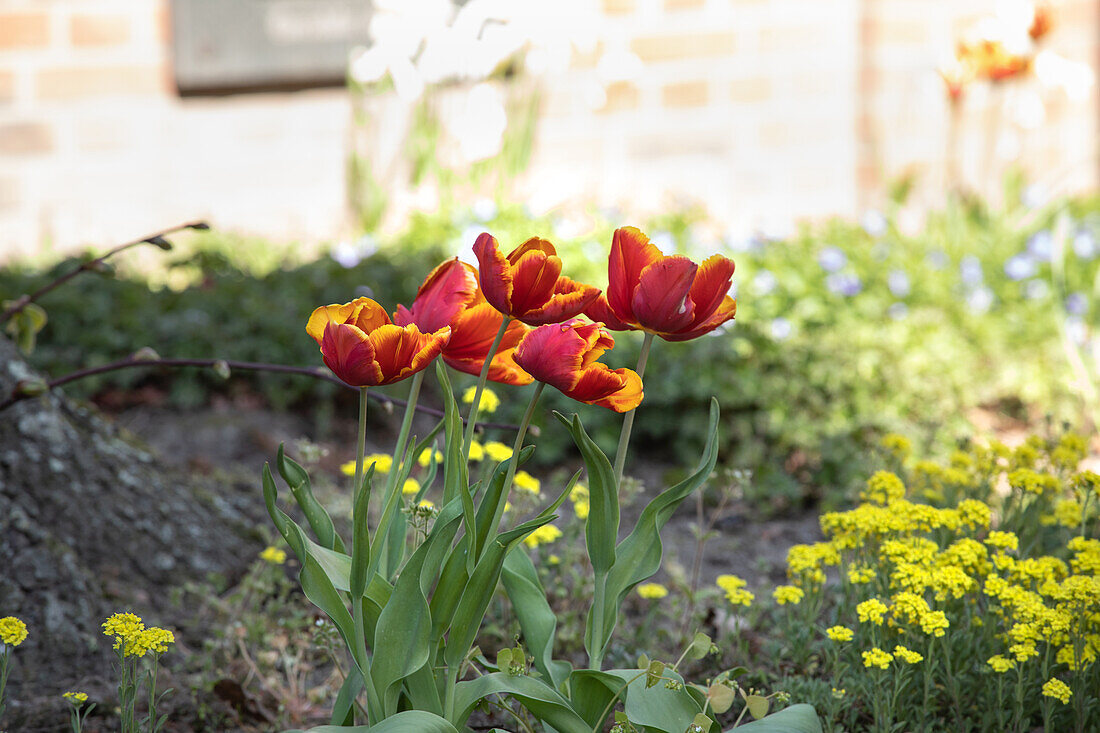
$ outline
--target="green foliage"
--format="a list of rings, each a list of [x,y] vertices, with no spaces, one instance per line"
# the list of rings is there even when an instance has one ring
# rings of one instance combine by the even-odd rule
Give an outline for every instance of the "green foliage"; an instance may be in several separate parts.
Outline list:
[[[528,731],[537,721],[564,733],[587,733],[600,729],[621,703],[619,727],[663,733],[711,729],[706,688],[687,684],[676,668],[683,660],[696,661],[711,652],[710,638],[698,633],[674,664],[646,660],[642,669],[603,670],[602,660],[628,592],[658,571],[662,554],[660,531],[677,507],[710,476],[717,458],[718,406],[712,402],[703,458],[694,474],[652,499],[627,537],[618,543],[618,490],[608,459],[587,435],[578,416],[563,420],[590,467],[592,507],[586,530],[595,587],[584,633],[589,665],[577,668],[555,656],[556,621],[532,560],[516,550],[521,542],[557,518],[555,512],[575,492],[578,474],[568,481],[557,497],[528,520],[499,530],[517,465],[531,455],[533,446],[520,450],[496,467],[483,490],[471,484],[460,446],[465,438],[445,366],[437,366],[445,406],[442,505],[420,535],[403,523],[390,531],[391,507],[423,446],[404,452],[409,422],[403,428],[389,469],[382,515],[376,522],[368,514],[374,465],[356,488],[351,542],[341,541],[328,514],[313,495],[306,472],[280,450],[277,467],[319,542],[278,506],[278,489],[269,466],[262,470],[263,495],[272,520],[301,563],[300,582],[305,596],[329,617],[343,640],[354,663],[334,706],[332,722],[352,726],[358,717],[354,701],[362,691],[368,719],[380,730],[412,709],[428,716],[423,721],[464,730],[475,709],[492,704],[518,719]],[[501,584],[508,592],[524,642],[498,650],[494,666],[475,645]],[[390,538],[409,551],[404,563],[379,564],[380,537]],[[749,693],[745,703],[757,718],[767,714],[767,698]],[[436,473],[432,462],[425,484],[402,514],[414,513]],[[410,390],[419,391],[419,374]],[[526,648],[534,651],[530,668]]]
[[[698,212],[669,213],[644,227],[660,246],[700,258],[719,250],[736,259],[740,309],[735,324],[716,334],[685,343],[657,343],[650,357],[634,450],[677,460],[705,440],[703,426],[680,420],[681,413],[704,409],[713,394],[723,407],[721,461],[755,473],[746,494],[774,512],[823,499],[827,507],[841,504],[867,474],[869,450],[883,433],[896,429],[914,436],[922,447],[946,451],[977,409],[1032,421],[1045,412],[1079,421],[1084,410],[1100,416],[1096,387],[1100,371],[1086,348],[1097,326],[1100,207],[1096,200],[1073,200],[1028,210],[1014,204],[995,212],[974,201],[956,202],[930,216],[919,231],[902,230],[890,216],[865,228],[839,220],[804,228],[788,238],[720,241]],[[453,208],[412,217],[407,230],[382,243],[371,237],[335,249],[348,268],[327,257],[305,263],[297,252],[272,250],[254,241],[211,232],[192,238],[166,269],[114,278],[85,274],[43,299],[49,322],[39,334],[33,363],[53,374],[105,363],[149,345],[166,357],[208,357],[305,365],[318,364],[316,345],[302,332],[306,317],[318,303],[339,302],[367,293],[391,309],[410,302],[429,268],[469,246],[480,231],[489,229],[507,249],[534,235],[554,240],[571,277],[604,285],[610,232],[621,223],[598,211],[536,218],[519,206],[492,206],[476,215]],[[158,378],[176,405],[194,405],[213,393],[253,386],[277,407],[310,405],[323,418],[340,389],[291,375],[237,375],[229,382],[196,370]],[[34,290],[71,262],[44,273],[13,267],[0,273],[0,292],[14,296]],[[148,370],[127,370],[75,383],[67,389],[85,395],[150,379]],[[564,433],[549,430],[534,460],[544,466],[557,464],[575,449]],[[620,421],[608,412],[586,418],[587,432],[600,447],[613,445]],[[614,366],[634,366],[640,344],[639,334],[623,333],[610,357]],[[523,407],[507,399],[496,419],[517,423]],[[569,411],[568,398],[548,393],[543,404],[551,410]],[[549,410],[536,417],[536,424],[545,424]]]

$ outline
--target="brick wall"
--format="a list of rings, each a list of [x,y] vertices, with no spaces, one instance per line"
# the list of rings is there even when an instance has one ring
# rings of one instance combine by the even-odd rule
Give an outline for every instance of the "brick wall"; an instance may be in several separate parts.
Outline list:
[[[947,182],[948,110],[935,69],[965,24],[995,7],[993,0],[595,0],[594,46],[577,51],[568,70],[543,79],[543,103],[531,168],[515,185],[514,194],[540,208],[587,199],[643,210],[656,210],[672,201],[701,203],[733,231],[786,226],[797,218],[858,214],[880,203],[884,184],[906,170],[920,173],[917,202],[927,207],[941,199]],[[0,0],[0,254],[114,241],[188,219],[205,216],[221,226],[288,240],[330,238],[347,231],[346,160],[352,132],[349,100],[341,90],[179,99],[171,81],[167,0]],[[993,193],[998,172],[1015,159],[1052,186],[1078,190],[1097,186],[1097,93],[1076,102],[1032,84],[969,93],[958,116],[958,182]],[[1056,27],[1047,45],[1065,56],[1097,64],[1100,11],[1096,0],[1065,0],[1057,6]],[[1046,122],[1032,131],[1003,124],[1024,94],[1045,103]],[[631,74],[610,75],[600,60],[612,54],[641,60]],[[415,207],[424,197],[396,196],[400,206]],[[1000,130],[991,145],[987,130]],[[381,105],[402,106],[391,97]]]

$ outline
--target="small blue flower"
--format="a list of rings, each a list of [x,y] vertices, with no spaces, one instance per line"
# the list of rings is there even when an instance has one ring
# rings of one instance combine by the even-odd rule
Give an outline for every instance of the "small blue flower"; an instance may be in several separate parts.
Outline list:
[[[1096,239],[1090,230],[1082,228],[1078,231],[1073,240],[1073,249],[1078,258],[1085,260],[1090,260],[1097,255],[1098,251]]]
[[[963,283],[970,286],[975,286],[981,284],[983,280],[983,269],[980,261],[975,255],[965,255],[960,262],[960,278]]]
[[[773,292],[778,285],[778,281],[774,274],[767,270],[761,270],[753,279],[752,284],[754,293],[758,296],[763,297]]]
[[[1005,273],[1011,280],[1018,281],[1025,279],[1032,276],[1036,273],[1037,269],[1035,261],[1026,254],[1018,254],[1009,259],[1004,266]]]
[[[848,259],[845,253],[840,249],[834,246],[829,246],[820,252],[818,259],[819,264],[826,272],[835,273],[847,264]]]
[[[831,292],[848,297],[854,296],[860,293],[862,289],[862,284],[859,277],[850,273],[845,273],[835,272],[826,277],[826,286]]]
[[[1027,250],[1035,260],[1045,262],[1050,262],[1053,249],[1053,236],[1049,230],[1042,230],[1030,236],[1027,242]]]
[[[1074,292],[1067,296],[1065,302],[1065,308],[1068,313],[1079,316],[1083,316],[1088,311],[1089,305],[1087,296],[1081,292]]]
[[[789,338],[793,331],[793,326],[791,322],[785,318],[778,317],[772,320],[770,328],[772,337],[776,340],[781,341]]]
[[[908,296],[911,292],[911,285],[909,276],[904,270],[892,270],[887,277],[887,284],[890,291],[895,297],[902,298]]]
[[[979,314],[987,312],[992,306],[994,299],[994,294],[988,287],[982,286],[969,293],[966,299],[969,308],[974,312]]]
[[[1028,299],[1035,300],[1045,299],[1050,293],[1050,286],[1046,280],[1038,279],[1029,280],[1025,285],[1025,294]]]
[[[895,302],[888,307],[887,311],[887,315],[894,320],[901,320],[908,316],[909,310],[908,306],[902,302]]]

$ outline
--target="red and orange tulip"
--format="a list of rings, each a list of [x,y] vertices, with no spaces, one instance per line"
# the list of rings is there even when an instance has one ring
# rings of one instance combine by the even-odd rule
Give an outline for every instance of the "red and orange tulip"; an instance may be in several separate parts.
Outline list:
[[[476,273],[472,267],[453,258],[435,268],[424,281],[410,309],[400,304],[393,316],[394,323],[400,326],[415,325],[427,332],[447,326],[451,327],[451,336],[441,352],[444,360],[452,368],[474,375],[479,375],[504,316],[486,302],[479,288]],[[523,323],[513,322],[508,326],[491,364],[488,380],[515,385],[526,385],[533,379],[515,364],[515,348],[527,330]]]
[[[597,324],[575,320],[567,323],[544,325],[534,329],[523,338],[516,351],[516,362],[537,380],[553,386],[577,401],[609,408],[617,412],[626,412],[637,407],[643,397],[642,379],[631,369],[612,369],[597,360],[603,353],[614,346],[614,338]]]
[[[342,380],[350,385],[359,387],[385,385],[402,380],[425,368],[439,353],[450,338],[451,328],[445,325],[430,332],[423,332],[414,324],[403,326],[393,324],[383,306],[368,298],[359,298],[349,303],[321,306],[311,314],[305,330],[319,345],[324,363]]]
[[[578,315],[600,294],[598,289],[561,276],[562,264],[552,243],[538,238],[531,238],[506,256],[501,253],[496,239],[487,233],[483,233],[476,240],[473,250],[478,259],[481,284],[486,300],[501,313],[533,326],[562,322]]]
[[[585,311],[588,316],[614,330],[643,330],[660,336],[669,342],[693,339],[712,331],[735,316],[737,303],[729,294],[735,265],[733,261],[720,255],[712,255],[699,266],[684,256],[664,256],[645,234],[632,226],[615,230],[609,261],[609,285],[606,296],[601,296]]]

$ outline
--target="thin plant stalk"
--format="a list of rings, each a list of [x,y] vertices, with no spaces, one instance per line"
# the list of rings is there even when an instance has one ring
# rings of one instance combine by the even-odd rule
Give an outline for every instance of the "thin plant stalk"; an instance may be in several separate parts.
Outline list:
[[[397,482],[403,457],[400,453],[395,452],[394,457],[387,480],[383,511],[376,528],[372,546],[367,576],[369,579],[378,569],[384,553],[385,544],[388,538],[390,525],[400,503],[401,487],[397,486]],[[410,395],[406,412],[397,441],[400,451],[404,452],[411,428],[413,413],[423,379],[423,371],[416,373],[410,389]]]
[[[621,482],[633,424],[637,407],[626,413],[617,449],[614,466],[615,487],[619,486]],[[647,362],[650,349],[654,338],[654,334],[647,332],[644,337],[636,369],[639,377],[643,377]]]
[[[536,387],[526,410],[521,420],[517,434],[505,479],[503,492],[505,500],[498,503],[491,526],[490,542],[496,536],[498,527],[503,513],[503,508],[510,493],[517,469],[518,460],[528,428],[538,402],[545,386],[543,382],[536,382]]]
[[[356,467],[354,482],[351,495],[354,502],[362,486],[365,457],[366,427],[368,396],[368,388],[364,386],[360,388],[359,420],[357,440]],[[365,681],[370,679],[367,670],[363,669],[367,661],[366,637],[364,628],[363,605],[361,598],[351,598],[355,648],[353,654],[353,659],[359,667]],[[368,724],[377,720],[368,712]],[[370,704],[371,694],[368,686],[368,711],[371,707]]]
[[[493,341],[483,365],[476,387],[473,401],[470,410],[463,442],[463,458],[468,464],[470,449],[473,438],[474,431],[480,409],[480,402],[488,377],[492,361],[495,356],[506,331],[511,320],[509,316],[503,314],[501,326]]]

